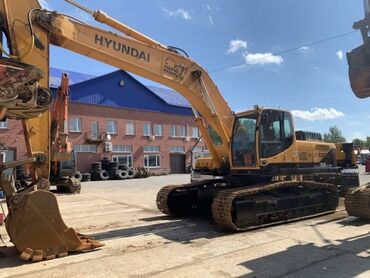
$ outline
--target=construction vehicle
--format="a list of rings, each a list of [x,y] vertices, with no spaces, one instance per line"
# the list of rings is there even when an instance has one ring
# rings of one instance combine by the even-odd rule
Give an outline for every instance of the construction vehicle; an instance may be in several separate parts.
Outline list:
[[[51,112],[51,126],[50,130],[51,146],[51,154],[50,185],[55,185],[58,191],[65,191],[71,193],[80,193],[81,189],[81,181],[75,177],[77,173],[76,170],[75,156],[71,143],[68,139],[68,117],[69,95],[69,79],[66,73],[63,73],[61,79],[61,84],[57,91]]]
[[[349,79],[352,90],[357,98],[366,98],[370,97],[370,37],[369,33],[370,29],[370,0],[363,0],[365,13],[365,18],[353,24],[353,28],[361,31],[363,41],[362,45],[347,53],[347,60],[349,67]],[[355,190],[348,192],[345,197],[345,207],[348,214],[354,216],[370,220],[370,183],[368,183]]]
[[[94,11],[71,0],[67,1],[92,15],[97,21],[117,30],[118,34],[88,25],[67,15],[40,9],[39,3],[35,0],[0,0],[1,27],[9,45],[11,60],[4,60],[0,63],[6,65],[21,61],[24,68],[15,74],[9,74],[9,78],[15,79],[17,75],[28,77],[16,82],[1,82],[0,90],[8,93],[2,99],[0,116],[22,119],[30,157],[27,161],[18,161],[11,164],[33,163],[33,187],[21,192],[14,191],[11,181],[3,181],[2,186],[6,194],[9,211],[6,221],[6,226],[9,236],[20,253],[22,259],[40,260],[64,255],[69,252],[91,249],[100,246],[98,242],[80,235],[63,223],[55,197],[49,192],[35,190],[39,184],[48,182],[49,174],[50,149],[49,145],[50,127],[47,108],[23,101],[21,107],[16,105],[22,100],[19,93],[27,89],[27,94],[37,99],[47,89],[49,68],[49,44],[59,46],[141,76],[169,87],[183,95],[191,104],[195,118],[211,157],[197,159],[195,172],[219,178],[198,181],[183,185],[173,185],[162,187],[157,196],[157,206],[164,213],[176,216],[205,212],[211,214],[216,223],[234,230],[242,230],[334,212],[338,204],[338,192],[335,184],[320,181],[322,175],[326,178],[340,174],[336,166],[335,145],[321,142],[300,141],[296,139],[291,112],[255,106],[252,110],[236,114],[231,110],[207,72],[179,48],[164,45],[117,21],[101,11]],[[28,82],[32,72],[36,76]]]

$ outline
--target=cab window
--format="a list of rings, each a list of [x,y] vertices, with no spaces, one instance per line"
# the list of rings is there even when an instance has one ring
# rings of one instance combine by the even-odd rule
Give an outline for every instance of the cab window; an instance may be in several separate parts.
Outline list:
[[[260,127],[260,158],[266,158],[271,157],[277,155],[291,146],[293,142],[293,126],[291,116],[290,114],[283,111],[271,110],[266,110],[261,114]]]

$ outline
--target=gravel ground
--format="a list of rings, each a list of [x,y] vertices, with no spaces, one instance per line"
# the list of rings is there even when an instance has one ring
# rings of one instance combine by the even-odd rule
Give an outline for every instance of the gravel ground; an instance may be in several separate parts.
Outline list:
[[[84,183],[82,195],[58,195],[58,200],[65,223],[81,232],[91,235],[104,242],[106,246],[99,250],[89,253],[72,255],[64,258],[36,263],[26,263],[19,260],[6,235],[4,226],[0,226],[0,233],[9,247],[3,250],[7,257],[0,257],[0,277],[162,277],[342,277],[370,277],[370,237],[369,233],[370,223],[347,216],[342,206],[333,214],[318,218],[241,233],[233,233],[219,228],[208,219],[172,219],[165,216],[156,209],[155,196],[160,187],[169,184],[178,184],[190,181],[188,175],[171,175],[138,180],[95,182]],[[362,174],[361,183],[370,182],[370,175]]]

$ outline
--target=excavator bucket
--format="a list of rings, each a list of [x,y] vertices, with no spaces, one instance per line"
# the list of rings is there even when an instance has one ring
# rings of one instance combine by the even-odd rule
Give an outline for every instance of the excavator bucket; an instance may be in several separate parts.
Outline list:
[[[12,242],[20,254],[20,258],[24,260],[40,261],[44,259],[52,259],[65,256],[70,252],[87,252],[105,245],[90,237],[79,234],[73,229],[66,226],[62,219],[57,202],[56,197],[48,191],[36,190],[36,185],[19,193],[7,197],[8,208],[9,212],[5,220],[6,228]],[[2,187],[6,188],[5,193],[9,193],[9,186],[4,186],[4,182],[9,185],[10,181],[2,179]]]
[[[347,60],[349,67],[349,78],[351,87],[355,95],[359,98],[365,98],[370,97],[370,45],[366,43],[359,47],[347,53]]]

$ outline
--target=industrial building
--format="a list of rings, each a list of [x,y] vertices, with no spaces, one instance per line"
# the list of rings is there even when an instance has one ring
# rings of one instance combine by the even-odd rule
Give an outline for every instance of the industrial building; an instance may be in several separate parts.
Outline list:
[[[125,71],[119,70],[102,76],[96,77],[70,71],[63,71],[68,73],[70,81],[69,129],[70,139],[74,147],[78,171],[84,172],[89,171],[91,163],[100,160],[105,157],[129,166],[150,168],[153,173],[163,174],[172,173],[184,173],[191,160],[191,150],[198,140],[200,135],[195,123],[191,108],[187,100],[175,92],[168,89],[145,86]],[[7,161],[26,156],[26,151],[21,122],[12,120],[0,123],[1,158]],[[62,70],[51,69],[50,85],[54,92],[59,85]],[[204,147],[202,141],[197,145],[197,149]]]

